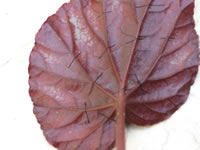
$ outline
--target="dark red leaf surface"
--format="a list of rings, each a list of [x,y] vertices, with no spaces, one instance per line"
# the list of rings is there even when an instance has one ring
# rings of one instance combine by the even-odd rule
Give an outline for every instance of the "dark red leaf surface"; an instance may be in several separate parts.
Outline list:
[[[194,29],[193,11],[194,5],[193,0],[92,0],[71,0],[71,2],[63,5],[56,13],[48,18],[37,34],[35,40],[35,45],[31,53],[30,58],[29,73],[30,95],[34,104],[34,112],[49,143],[61,150],[110,150],[115,146],[120,150],[125,150],[124,134],[125,121],[140,125],[150,125],[164,120],[170,117],[186,100],[189,94],[190,87],[193,83],[198,69],[199,61],[198,38]]]

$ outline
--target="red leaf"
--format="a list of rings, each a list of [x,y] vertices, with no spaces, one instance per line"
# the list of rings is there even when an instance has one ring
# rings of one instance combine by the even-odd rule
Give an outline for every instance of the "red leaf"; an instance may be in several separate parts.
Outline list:
[[[35,45],[31,53],[30,58],[29,73],[30,95],[34,104],[34,112],[48,141],[60,150],[110,150],[114,145],[120,150],[125,150],[125,140],[124,136],[125,120],[140,125],[150,125],[164,120],[171,116],[186,100],[189,94],[190,87],[193,83],[198,69],[199,62],[198,38],[194,29],[194,22],[192,17],[194,4],[193,0],[120,0],[71,0],[71,2],[63,5],[56,13],[48,18],[37,34],[35,40]]]

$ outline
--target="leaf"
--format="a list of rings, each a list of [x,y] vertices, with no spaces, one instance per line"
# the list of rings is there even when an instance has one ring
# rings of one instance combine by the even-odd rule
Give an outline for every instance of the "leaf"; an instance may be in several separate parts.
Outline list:
[[[49,143],[61,150],[109,150],[116,146],[118,150],[125,150],[125,145],[124,131],[125,125],[125,120],[130,123],[134,123],[140,125],[151,125],[169,118],[186,100],[189,94],[190,87],[193,83],[198,69],[199,61],[198,38],[194,29],[193,12],[194,4],[193,0],[100,0],[71,0],[71,2],[65,4],[53,15],[48,18],[37,34],[35,40],[35,45],[30,56],[29,74],[30,76],[29,81],[30,87],[29,92],[34,105],[34,112]]]

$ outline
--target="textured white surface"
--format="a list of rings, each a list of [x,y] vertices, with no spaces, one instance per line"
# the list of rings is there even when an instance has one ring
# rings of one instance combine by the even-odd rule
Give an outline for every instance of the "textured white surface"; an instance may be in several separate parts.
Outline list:
[[[0,2],[0,92],[0,149],[5,150],[55,150],[46,141],[43,136],[38,123],[36,121],[35,117],[32,112],[32,103],[28,94],[28,61],[30,53],[34,43],[34,36],[47,17],[55,12],[67,0],[2,0]],[[192,88],[190,96],[186,104],[169,119],[159,124],[149,127],[138,127],[134,126],[130,129],[127,130],[127,150],[200,150],[200,74],[199,74],[195,84]],[[200,1],[196,0],[197,5],[195,19],[196,17],[197,29],[198,33],[200,33]]]

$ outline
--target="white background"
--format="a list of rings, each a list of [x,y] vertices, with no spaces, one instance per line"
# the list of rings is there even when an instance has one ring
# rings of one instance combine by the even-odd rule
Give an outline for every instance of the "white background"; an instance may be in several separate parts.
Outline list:
[[[0,150],[55,150],[46,141],[43,136],[39,126],[32,112],[32,103],[28,94],[28,61],[30,53],[34,43],[34,36],[48,16],[52,14],[64,3],[69,0],[0,0]],[[200,76],[199,74],[195,84],[192,88],[190,96],[186,104],[169,119],[159,124],[149,127],[133,127],[127,131],[127,150],[200,150]],[[196,20],[198,33],[200,33],[200,3],[196,9]],[[200,2],[196,0],[196,4]]]

